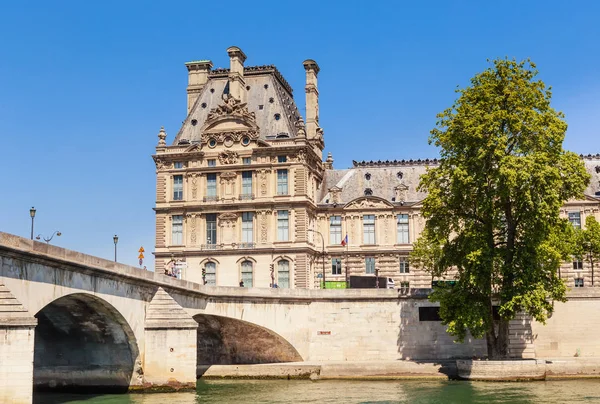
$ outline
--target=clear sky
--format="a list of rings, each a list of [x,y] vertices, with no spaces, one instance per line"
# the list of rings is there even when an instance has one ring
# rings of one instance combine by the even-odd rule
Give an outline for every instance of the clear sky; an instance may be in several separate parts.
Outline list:
[[[426,143],[429,131],[435,124],[435,114],[452,105],[456,86],[466,86],[470,77],[489,66],[485,60],[500,57],[530,58],[537,64],[542,79],[553,87],[554,107],[565,112],[569,127],[564,147],[579,153],[600,153],[600,131],[596,120],[600,115],[600,1],[526,1],[483,2],[477,1],[257,1],[16,1],[0,0],[0,112],[2,189],[0,205],[0,230],[29,238],[30,226],[29,207],[37,207],[35,234],[50,235],[55,229],[64,233],[51,243],[112,260],[114,233],[119,235],[119,261],[137,266],[137,250],[142,244],[146,250],[146,266],[153,269],[155,170],[152,158],[159,128],[164,124],[171,142],[185,117],[187,72],[183,62],[210,58],[216,67],[228,67],[227,46],[238,45],[249,56],[246,65],[275,64],[294,88],[297,105],[304,112],[304,71],[301,62],[309,57],[319,62],[320,120],[325,132],[326,152],[332,151],[337,169],[351,166],[353,160],[418,158],[437,157],[437,151]]]

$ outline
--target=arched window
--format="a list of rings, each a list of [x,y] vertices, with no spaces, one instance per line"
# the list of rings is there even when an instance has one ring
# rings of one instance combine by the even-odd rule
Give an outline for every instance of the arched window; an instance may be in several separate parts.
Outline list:
[[[285,260],[280,260],[278,263],[278,269],[277,284],[279,288],[290,288],[290,280],[289,261]]]
[[[244,285],[244,287],[253,287],[253,264],[250,260],[246,260],[241,263],[241,279]]]
[[[216,286],[216,263],[214,262],[206,262],[205,265],[206,277],[205,275],[206,285],[212,286]]]

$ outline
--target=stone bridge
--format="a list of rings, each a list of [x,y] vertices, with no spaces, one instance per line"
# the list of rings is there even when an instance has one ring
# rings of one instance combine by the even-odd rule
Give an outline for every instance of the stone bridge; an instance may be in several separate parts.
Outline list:
[[[100,390],[126,391],[130,388],[143,388],[155,386],[194,386],[201,365],[318,361],[355,361],[407,359],[428,360],[486,355],[485,343],[479,339],[455,344],[439,321],[428,321],[420,310],[433,306],[424,296],[399,296],[395,290],[325,290],[210,287],[184,281],[43,243],[0,232],[0,402],[31,403],[33,389]],[[534,356],[531,323],[519,319],[515,334],[515,356]],[[583,347],[576,326],[569,343],[556,342],[561,336],[559,331],[543,340],[551,349],[564,350],[568,356],[575,345]],[[597,296],[581,296],[583,302],[596,304]],[[589,305],[584,307],[598,317],[598,310]],[[596,344],[583,350],[586,355],[596,349]],[[565,318],[573,320],[567,309]]]

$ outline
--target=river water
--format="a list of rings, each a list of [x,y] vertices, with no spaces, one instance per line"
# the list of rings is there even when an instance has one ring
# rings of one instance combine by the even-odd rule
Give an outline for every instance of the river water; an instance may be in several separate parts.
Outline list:
[[[148,394],[102,395],[98,396],[55,394],[35,394],[34,404],[57,404],[61,403],[84,404],[230,404],[259,403],[263,404],[284,403],[305,403],[344,404],[364,403],[457,404],[479,403],[486,404],[573,403],[600,403],[600,381],[596,379],[582,380],[509,383],[496,383],[453,381],[321,381],[295,380],[291,381],[239,380],[198,381],[197,392]]]

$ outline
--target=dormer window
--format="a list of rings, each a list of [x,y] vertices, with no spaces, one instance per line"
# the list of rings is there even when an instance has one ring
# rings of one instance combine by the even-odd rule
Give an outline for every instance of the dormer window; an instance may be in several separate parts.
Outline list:
[[[280,156],[276,157],[278,158],[278,163],[283,163],[287,162],[287,156],[283,155],[285,156]]]
[[[184,168],[183,163],[184,162],[174,162],[174,168],[176,169],[180,169]]]
[[[364,191],[364,195],[367,196],[372,196],[373,194],[373,192],[371,188],[366,188]]]

